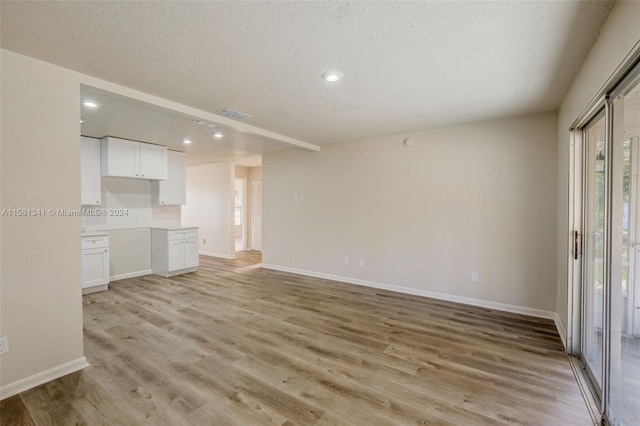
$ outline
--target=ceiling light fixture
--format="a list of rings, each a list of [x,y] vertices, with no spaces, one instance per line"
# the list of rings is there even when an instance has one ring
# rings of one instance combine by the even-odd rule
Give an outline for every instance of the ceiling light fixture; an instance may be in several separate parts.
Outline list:
[[[220,132],[213,132],[212,135],[214,138],[222,138],[223,136],[224,135]]]
[[[80,124],[83,124],[85,121],[82,117],[80,120]]]
[[[342,79],[344,75],[343,74],[342,72],[338,71],[328,71],[324,73],[321,76],[325,81],[330,82],[336,82]]]
[[[83,104],[84,106],[90,108],[98,108],[99,106],[100,105],[96,102],[92,100],[87,100],[83,102]]]
[[[190,144],[191,142],[191,140],[186,138],[185,138],[182,140],[183,144]]]

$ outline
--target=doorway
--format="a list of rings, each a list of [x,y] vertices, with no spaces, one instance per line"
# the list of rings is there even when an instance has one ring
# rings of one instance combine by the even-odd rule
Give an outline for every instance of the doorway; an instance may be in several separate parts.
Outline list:
[[[236,178],[235,181],[234,208],[234,231],[235,251],[244,251],[248,250],[248,238],[246,214],[247,206],[247,178]]]
[[[577,272],[573,281],[576,289],[572,301],[573,333],[576,337],[569,346],[569,351],[579,359],[603,419],[613,425],[640,424],[640,290],[640,182],[637,175],[640,170],[640,65],[636,67],[610,91],[574,131],[576,156],[574,162],[577,189],[574,194],[574,206],[577,216],[574,220],[574,246],[572,258]]]

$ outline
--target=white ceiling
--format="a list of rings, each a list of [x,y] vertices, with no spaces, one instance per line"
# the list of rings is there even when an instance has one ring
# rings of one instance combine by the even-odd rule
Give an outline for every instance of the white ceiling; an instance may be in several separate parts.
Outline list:
[[[227,107],[251,114],[246,123],[314,144],[334,143],[528,113],[556,110],[612,8],[613,1],[529,1],[327,2],[323,1],[277,2],[17,2],[1,1],[0,6],[2,47],[212,113]],[[344,72],[344,79],[334,85],[321,80],[320,73],[334,68]],[[262,140],[256,146],[267,151],[273,148],[272,141]]]

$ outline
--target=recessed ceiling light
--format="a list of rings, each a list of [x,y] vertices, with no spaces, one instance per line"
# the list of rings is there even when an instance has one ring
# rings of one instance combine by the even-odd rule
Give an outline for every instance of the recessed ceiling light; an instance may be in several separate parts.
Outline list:
[[[224,135],[220,132],[213,132],[212,135],[214,138],[222,138],[223,136]]]
[[[329,82],[336,82],[342,79],[343,77],[343,73],[339,71],[327,71],[320,76],[325,80]]]
[[[185,138],[181,141],[185,144],[190,144],[191,142],[191,140],[186,138]]]
[[[84,106],[90,108],[98,108],[99,106],[100,105],[96,102],[92,100],[87,100],[83,102],[83,104]]]

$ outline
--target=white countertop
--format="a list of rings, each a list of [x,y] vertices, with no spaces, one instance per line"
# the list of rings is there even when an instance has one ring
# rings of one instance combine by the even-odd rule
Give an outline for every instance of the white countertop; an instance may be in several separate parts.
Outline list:
[[[188,227],[151,227],[151,229],[157,229],[171,231],[182,230],[197,229],[200,227],[194,226],[190,226]]]
[[[81,233],[81,237],[92,237],[103,236],[107,236],[109,235],[108,231],[87,231]]]

